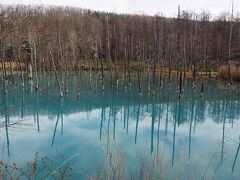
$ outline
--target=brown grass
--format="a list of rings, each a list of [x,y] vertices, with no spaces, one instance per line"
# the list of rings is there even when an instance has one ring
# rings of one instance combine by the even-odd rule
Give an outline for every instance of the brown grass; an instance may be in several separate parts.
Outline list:
[[[235,80],[240,80],[240,67],[238,65],[234,64],[230,64],[230,74],[232,79]],[[228,79],[228,68],[229,68],[227,64],[223,64],[225,65],[220,65],[218,70],[218,74],[221,78]]]
[[[3,62],[5,63],[0,62],[0,71],[3,71],[5,66],[7,72],[14,72],[19,71],[22,69],[24,72],[26,69],[26,65],[23,63],[19,64],[18,62]],[[65,70],[70,71],[77,71],[81,70],[86,71],[91,69],[91,70],[95,71],[96,69],[95,64],[81,64],[73,68],[71,67],[70,67]],[[207,78],[209,77],[209,73],[199,71],[197,72],[196,73],[196,78]],[[141,71],[146,73],[147,72],[152,72],[152,69],[150,65],[141,65]],[[113,71],[114,67],[112,63],[112,67],[108,63],[104,63],[103,65],[103,69],[107,71],[111,69],[112,69]],[[185,73],[185,77],[189,79],[193,78],[192,77],[192,71],[187,70]],[[117,66],[118,71],[124,71],[124,64],[122,63],[118,63]],[[164,76],[168,76],[169,72],[168,68],[162,68],[162,72]],[[131,71],[137,71],[138,69],[137,65],[136,64],[132,64],[130,65]],[[178,71],[174,70],[172,70],[171,73],[171,77],[177,77],[177,75]],[[211,72],[210,76],[211,78],[215,78],[218,74],[217,72]],[[157,65],[156,68],[156,72],[159,73],[161,72],[161,68],[160,65]],[[99,63],[97,71],[98,70],[101,70],[101,67]],[[48,68],[49,71],[52,71],[52,67]],[[184,77],[184,72],[183,75]]]
[[[25,64],[23,63],[20,64],[16,62],[0,62],[0,70],[3,71],[4,69],[4,65],[6,69],[6,71],[20,71],[22,66],[23,71],[25,68]]]

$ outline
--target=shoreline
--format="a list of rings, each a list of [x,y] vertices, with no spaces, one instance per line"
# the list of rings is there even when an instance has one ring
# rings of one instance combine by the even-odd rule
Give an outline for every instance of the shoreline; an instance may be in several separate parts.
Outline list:
[[[75,73],[76,72],[89,72],[87,71],[96,72],[102,72],[101,64],[97,63],[95,64],[81,64],[73,66],[69,66],[59,67],[57,67],[55,71],[64,73],[69,72]],[[138,67],[137,65],[133,63],[126,69],[125,64],[121,63],[115,64],[110,64],[104,63],[102,67],[104,72],[115,72],[115,69],[116,70],[118,74],[123,74],[128,73],[129,69],[131,73],[137,73],[138,71]],[[227,77],[222,75],[222,73],[213,69],[207,69],[207,71],[196,71],[195,74],[196,72],[195,78],[198,79],[217,79],[228,80],[228,78]],[[21,64],[14,62],[5,62],[6,74],[9,75],[23,72],[25,74],[29,74],[29,72],[26,68],[26,65],[22,63]],[[160,76],[160,72],[165,77],[169,76],[169,69],[166,67],[161,68],[159,64],[157,64],[156,67],[156,76]],[[153,70],[149,64],[142,64],[141,66],[140,64],[141,73],[146,74],[148,73],[151,74],[153,73]],[[182,74],[183,78],[189,79],[193,79],[193,72],[188,70],[184,71],[185,70],[182,70]],[[54,68],[52,67],[44,67],[40,65],[40,67],[38,67],[38,72],[54,72]],[[171,71],[170,75],[172,79],[173,78],[179,77],[179,71],[175,69]],[[4,72],[3,65],[4,64],[0,63],[0,70],[3,75]],[[240,80],[240,79],[236,78],[233,78],[232,81],[235,82],[239,82]]]

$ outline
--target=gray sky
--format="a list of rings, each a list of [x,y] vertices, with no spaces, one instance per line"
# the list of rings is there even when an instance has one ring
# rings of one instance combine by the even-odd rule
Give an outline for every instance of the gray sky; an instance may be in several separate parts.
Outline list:
[[[177,10],[178,5],[181,5],[181,9],[199,12],[203,10],[207,10],[213,14],[217,14],[224,11],[228,12],[231,6],[231,0],[0,0],[0,3],[5,4],[31,4],[54,5],[62,5],[80,7],[89,9],[98,10],[108,11],[120,13],[138,13],[138,14],[142,13],[146,14],[153,15],[157,13],[162,13],[167,16],[176,16]],[[235,0],[234,5],[235,13],[240,7],[240,0]]]

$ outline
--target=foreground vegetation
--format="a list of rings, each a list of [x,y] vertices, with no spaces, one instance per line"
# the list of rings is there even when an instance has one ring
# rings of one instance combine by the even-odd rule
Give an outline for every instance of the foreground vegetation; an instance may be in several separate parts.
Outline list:
[[[210,167],[212,163],[219,159],[218,154],[220,146],[206,155],[200,155],[195,163],[194,163],[187,157],[182,156],[174,166],[166,157],[166,152],[163,150],[157,149],[153,154],[149,156],[145,154],[142,156],[137,158],[136,167],[129,167],[125,164],[127,160],[125,155],[118,150],[115,144],[106,142],[104,150],[104,158],[101,166],[93,165],[90,170],[85,170],[78,167],[78,161],[81,161],[79,154],[75,154],[68,158],[63,157],[60,153],[58,159],[53,160],[47,156],[42,156],[38,153],[35,154],[34,159],[21,167],[16,162],[10,163],[6,161],[0,161],[0,179],[28,179],[32,180],[37,179],[87,179],[95,180],[108,179],[147,179],[211,179],[216,179],[217,173],[221,165],[221,161],[218,162],[215,168],[211,169]],[[238,174],[234,168],[235,166],[237,156],[235,156],[231,171],[231,177],[237,179]],[[240,144],[239,143],[238,150],[239,151]]]

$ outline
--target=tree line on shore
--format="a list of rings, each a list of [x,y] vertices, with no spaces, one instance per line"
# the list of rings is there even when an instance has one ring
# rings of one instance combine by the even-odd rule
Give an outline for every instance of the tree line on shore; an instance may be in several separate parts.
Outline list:
[[[64,72],[78,70],[83,67],[83,69],[102,70],[102,75],[101,79],[104,80],[104,69],[107,69],[114,73],[115,82],[117,85],[120,73],[118,69],[121,67],[126,78],[126,84],[131,82],[131,70],[133,69],[138,72],[139,90],[141,95],[141,71],[145,68],[152,73],[152,83],[155,87],[157,76],[157,71],[160,73],[159,78],[161,83],[163,73],[167,69],[169,82],[173,71],[177,72],[177,76],[181,85],[182,79],[186,77],[186,72],[191,72],[194,82],[195,80],[197,71],[204,71],[210,75],[212,71],[216,69],[221,61],[225,60],[229,60],[239,55],[240,39],[240,28],[239,17],[234,15],[233,8],[231,13],[223,13],[218,16],[213,18],[210,13],[206,12],[198,13],[183,11],[178,7],[178,17],[168,18],[158,14],[153,16],[121,14],[94,11],[78,8],[47,6],[49,7],[23,6],[24,5],[10,6],[0,5],[0,54],[1,66],[3,77],[7,74],[7,66],[5,62],[14,62],[21,72],[25,70],[30,71],[31,79],[33,75],[38,87],[38,71],[55,71],[56,75],[56,80],[60,86],[60,81],[56,71]],[[229,69],[229,80],[231,80]]]

